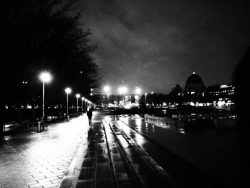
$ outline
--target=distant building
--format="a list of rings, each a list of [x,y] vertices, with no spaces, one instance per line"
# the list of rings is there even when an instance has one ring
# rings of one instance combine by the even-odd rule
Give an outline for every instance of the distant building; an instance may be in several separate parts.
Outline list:
[[[184,91],[183,94],[180,95],[182,99],[178,101],[182,101],[182,104],[187,105],[197,105],[203,102],[204,96],[204,94],[206,90],[205,84],[204,83],[200,76],[193,72],[187,79],[185,83]]]
[[[198,75],[194,72],[193,71],[192,75],[189,76],[185,84],[185,89],[184,87],[185,91],[189,94],[190,93],[200,93],[204,92],[206,88],[203,81],[199,75]]]
[[[183,92],[178,93],[178,98],[175,98],[176,105],[177,104],[189,105],[198,106],[211,106],[224,108],[230,107],[230,109],[234,106],[235,100],[235,85],[230,84],[224,85],[214,85],[206,87],[201,77],[194,72],[187,79],[185,83],[184,92],[182,93]]]
[[[206,97],[209,101],[213,103],[213,106],[229,106],[234,105],[235,101],[235,85],[231,84],[227,84],[229,85],[217,85],[209,86],[207,89],[206,93]]]

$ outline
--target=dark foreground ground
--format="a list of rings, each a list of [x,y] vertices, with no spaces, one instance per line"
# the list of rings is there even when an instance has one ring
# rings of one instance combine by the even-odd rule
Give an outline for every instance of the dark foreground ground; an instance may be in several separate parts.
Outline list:
[[[38,133],[36,127],[31,127],[14,134],[6,135],[1,145],[0,154],[0,187],[112,187],[223,187],[239,187],[240,183],[240,165],[241,159],[239,149],[239,140],[234,130],[218,130],[210,128],[194,130],[177,129],[158,121],[149,120],[140,115],[130,114],[114,114],[107,111],[94,111],[93,122],[93,130],[89,132],[89,125],[87,119],[86,114],[73,118],[68,122],[65,121],[51,124],[45,127],[45,131]]]

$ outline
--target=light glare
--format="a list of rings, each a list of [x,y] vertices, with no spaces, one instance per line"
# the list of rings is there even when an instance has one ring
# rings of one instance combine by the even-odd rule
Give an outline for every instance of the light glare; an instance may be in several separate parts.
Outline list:
[[[69,94],[72,92],[71,88],[66,88],[65,91],[68,95]]]
[[[52,77],[50,73],[48,72],[42,72],[40,75],[40,80],[45,83],[49,83],[52,79]]]

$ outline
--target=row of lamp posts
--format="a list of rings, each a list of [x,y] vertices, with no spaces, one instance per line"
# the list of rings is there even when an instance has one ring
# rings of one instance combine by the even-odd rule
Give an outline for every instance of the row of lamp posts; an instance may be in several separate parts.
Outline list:
[[[69,121],[68,105],[68,95],[72,92],[71,88],[67,87],[69,88],[66,88],[65,90],[67,97],[67,103],[66,107],[67,109],[66,113],[67,121]],[[86,108],[88,100],[86,98],[82,97],[81,100],[82,98],[82,113],[84,109],[83,108],[83,101],[86,103],[84,104],[85,108]],[[76,94],[77,104],[76,111],[77,109],[77,115],[78,113],[78,99],[82,96],[80,94]]]
[[[123,104],[125,101],[125,94],[127,91],[128,90],[127,87],[123,86],[118,88],[118,92],[123,95]],[[105,85],[103,89],[104,91],[107,95],[108,101],[108,105],[109,103],[109,97],[111,89],[109,85]],[[135,92],[137,95],[140,95],[141,91],[142,90],[138,87],[136,87]],[[146,93],[145,96],[146,98]]]
[[[42,130],[44,130],[45,113],[45,105],[44,107],[45,101],[45,83],[49,83],[52,79],[52,77],[50,73],[48,72],[42,72],[39,77],[43,84],[43,93],[42,100],[43,98],[42,103]],[[66,88],[65,90],[67,97],[66,115],[67,122],[68,121],[69,121],[68,104],[68,95],[72,92],[71,88],[67,87],[69,88]],[[85,102],[85,107],[87,104],[88,100],[83,97],[82,98],[82,111],[83,109],[83,99]],[[77,102],[77,115],[78,113],[78,98],[80,98],[80,94],[76,94]],[[41,131],[40,122],[38,122],[38,132],[40,132]]]
[[[103,89],[104,91],[107,95],[108,101],[108,105],[109,103],[109,99],[110,91],[111,89],[109,85],[105,85]],[[118,88],[119,93],[124,95],[125,98],[125,94],[127,91],[127,87],[123,86],[123,87]],[[141,89],[138,87],[136,87],[135,92],[138,96],[141,92]],[[145,94],[145,107],[147,107],[147,95],[149,94],[145,93],[144,96]],[[152,95],[154,92],[151,92]],[[124,99],[123,97],[123,101],[124,103]]]

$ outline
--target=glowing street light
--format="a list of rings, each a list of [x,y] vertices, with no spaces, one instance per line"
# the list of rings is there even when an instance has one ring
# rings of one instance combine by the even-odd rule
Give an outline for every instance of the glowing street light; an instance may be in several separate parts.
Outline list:
[[[141,89],[137,87],[136,86],[135,92],[138,96],[141,92]]]
[[[107,96],[108,102],[107,102],[109,105],[109,99],[110,91],[111,89],[109,85],[105,85],[107,86],[103,86],[105,87],[103,88],[105,93],[107,94]]]
[[[65,91],[67,96],[67,100],[66,111],[66,115],[67,121],[69,121],[68,108],[68,93],[69,95],[72,91],[71,88],[69,88],[69,87],[65,89]]]
[[[124,95],[123,100],[123,104],[125,104],[125,94],[127,91],[128,90],[126,86],[121,86],[123,87],[118,88],[119,93]]]
[[[104,85],[104,92],[107,93],[110,91],[110,86],[106,85],[105,87]]]
[[[135,91],[136,95],[135,94],[135,99],[137,102],[139,106],[139,96],[141,92],[141,89],[137,87],[136,87]]]
[[[43,118],[42,122],[43,126],[43,131],[44,129],[45,112],[44,108],[45,110],[44,106],[45,92],[45,83],[49,83],[52,79],[52,77],[50,73],[48,72],[43,72],[39,75],[41,82],[42,80],[43,86],[43,97],[42,112],[42,118]]]
[[[77,115],[78,113],[78,99],[80,96],[80,94],[76,94],[77,102],[76,111],[77,109]]]
[[[127,91],[128,90],[127,87],[123,86],[124,87],[120,87],[118,90],[120,94],[121,92],[121,94],[125,95],[125,94]]]

